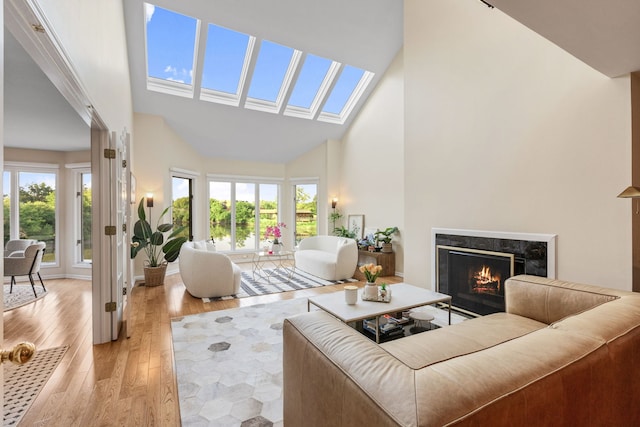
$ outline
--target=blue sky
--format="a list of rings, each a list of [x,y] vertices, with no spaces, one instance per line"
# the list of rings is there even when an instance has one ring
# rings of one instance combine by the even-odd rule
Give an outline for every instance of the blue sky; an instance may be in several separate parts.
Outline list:
[[[197,19],[146,4],[145,14],[147,22],[147,45],[148,75],[157,78],[192,84]],[[207,25],[207,36],[201,86],[206,88],[237,95],[240,76],[244,63],[250,36],[203,21],[202,25]],[[272,41],[264,40],[256,45],[258,56],[252,79],[248,84],[248,97],[275,102],[286,72],[294,52],[294,47],[283,46]],[[332,62],[330,59],[318,57],[309,52],[306,57],[289,101],[290,105],[309,108]],[[364,71],[346,64],[322,111],[339,114],[364,73]]]

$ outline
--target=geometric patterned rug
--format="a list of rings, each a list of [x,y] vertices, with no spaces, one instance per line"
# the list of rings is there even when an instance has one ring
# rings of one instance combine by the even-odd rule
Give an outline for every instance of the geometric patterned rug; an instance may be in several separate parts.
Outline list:
[[[243,270],[242,275],[240,291],[234,296],[207,298],[203,298],[203,302],[209,302],[217,300],[239,298],[277,293],[297,290],[308,289],[323,286],[353,282],[357,282],[356,278],[336,281],[322,279],[297,269],[290,278],[287,274],[280,274],[270,269],[264,269],[270,277],[269,282],[263,279],[255,280],[252,272]]]
[[[203,313],[171,319],[172,335],[182,426],[264,426],[283,425],[282,377],[282,326],[284,318],[307,311],[307,298],[299,298],[271,303]]]
[[[47,292],[43,290],[40,286],[36,286],[36,292],[38,296],[34,298],[33,288],[28,284],[14,285],[12,293],[9,293],[10,285],[3,285],[4,295],[4,312],[8,311],[31,303],[45,296]]]
[[[3,426],[16,426],[20,421],[40,392],[62,359],[69,346],[63,346],[54,348],[42,350],[37,350],[32,360],[23,365],[16,365],[9,362],[2,365],[4,370],[4,406],[3,410],[4,414]]]

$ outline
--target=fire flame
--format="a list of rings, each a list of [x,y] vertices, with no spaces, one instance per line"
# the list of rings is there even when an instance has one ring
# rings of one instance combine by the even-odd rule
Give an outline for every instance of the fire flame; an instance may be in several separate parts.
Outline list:
[[[495,290],[499,291],[501,287],[501,278],[500,274],[493,275],[491,271],[490,267],[483,265],[481,270],[478,271],[473,277],[477,288],[493,288],[495,285]]]

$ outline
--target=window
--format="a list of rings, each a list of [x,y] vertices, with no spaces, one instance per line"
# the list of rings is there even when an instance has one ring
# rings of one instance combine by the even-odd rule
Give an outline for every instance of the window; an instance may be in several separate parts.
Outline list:
[[[172,222],[175,228],[185,227],[181,234],[178,235],[187,237],[188,240],[193,240],[192,214],[193,210],[192,204],[193,200],[193,196],[192,179],[176,176],[172,176]]]
[[[78,208],[80,218],[78,231],[79,235],[77,241],[80,247],[78,257],[78,261],[82,263],[92,263],[92,215],[91,217],[92,203],[91,174],[90,171],[78,171],[80,190],[77,192],[78,196]]]
[[[294,185],[295,202],[295,228],[294,232],[295,238],[295,245],[297,246],[303,238],[317,235],[317,184],[313,183],[307,184],[298,184]]]
[[[302,60],[305,52],[267,40],[260,40],[253,36],[207,22],[206,40],[201,40],[199,28],[204,23],[197,17],[187,16],[144,2],[147,63],[147,89],[190,98],[194,97],[194,85],[200,85],[200,100],[239,107],[241,99],[245,97],[244,108],[338,124],[344,123],[373,77],[373,73],[308,53],[303,65]],[[194,70],[202,70],[201,82],[194,82]],[[204,49],[204,60],[199,64],[195,52]],[[342,71],[336,85],[329,91],[341,67]],[[318,111],[324,103],[325,107],[320,115]]]
[[[58,171],[56,165],[16,165],[5,165],[4,180],[4,202],[5,216],[8,210],[9,215],[5,217],[5,240],[14,239],[34,239],[46,242],[46,251],[43,259],[43,263],[57,263],[57,242],[56,238],[57,230],[57,177]]]
[[[209,182],[209,223],[211,236],[215,240],[217,249],[223,251],[238,251],[249,250],[254,251],[267,244],[264,235],[267,225],[275,225],[279,220],[278,204],[280,185],[275,183],[237,181],[229,179],[214,179]]]
[[[197,19],[149,4],[144,3],[145,10],[147,62],[147,89],[183,96],[193,97],[192,81],[196,36],[199,24]]]

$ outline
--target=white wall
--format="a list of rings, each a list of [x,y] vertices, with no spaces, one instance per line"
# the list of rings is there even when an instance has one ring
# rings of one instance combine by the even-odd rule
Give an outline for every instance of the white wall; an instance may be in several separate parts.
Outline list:
[[[194,240],[200,240],[209,238],[207,210],[209,196],[207,182],[207,174],[283,179],[283,196],[282,194],[283,206],[289,199],[288,185],[284,185],[285,169],[284,164],[240,161],[225,159],[222,152],[218,158],[208,158],[201,155],[172,130],[162,116],[134,113],[134,133],[136,137],[136,143],[133,148],[133,154],[136,160],[132,169],[137,182],[136,194],[138,201],[149,192],[154,193],[154,207],[151,215],[159,215],[171,202],[171,169],[195,172],[196,176],[194,180]],[[136,277],[142,274],[143,256],[138,256],[135,262]],[[177,271],[177,262],[169,267],[169,272]],[[286,211],[292,205],[288,204],[282,208]],[[138,219],[134,211],[134,221]]]
[[[554,233],[558,234],[558,278],[631,290],[631,224],[628,202],[615,196],[630,183],[631,124],[630,78],[609,79],[497,10],[466,0],[406,0],[405,5],[405,205],[405,228],[410,231],[403,236],[405,251],[405,278],[408,282],[430,287],[431,250],[430,231],[432,227],[464,228],[500,231]]]
[[[340,174],[341,182],[339,193],[339,209],[346,221],[349,214],[364,214],[364,228],[382,229],[395,226],[399,227],[400,232],[393,237],[394,251],[396,255],[396,271],[402,275],[404,262],[404,240],[408,232],[404,222],[405,195],[404,138],[404,88],[403,51],[397,55],[376,88],[342,140],[342,149],[340,161],[342,166]]]
[[[123,129],[132,130],[133,111],[124,23],[123,6],[121,1],[105,0],[94,0],[87,2],[72,0],[45,1],[37,0],[36,2],[43,12],[48,22],[53,26],[56,36],[62,44],[94,106],[109,128],[120,134]]]

